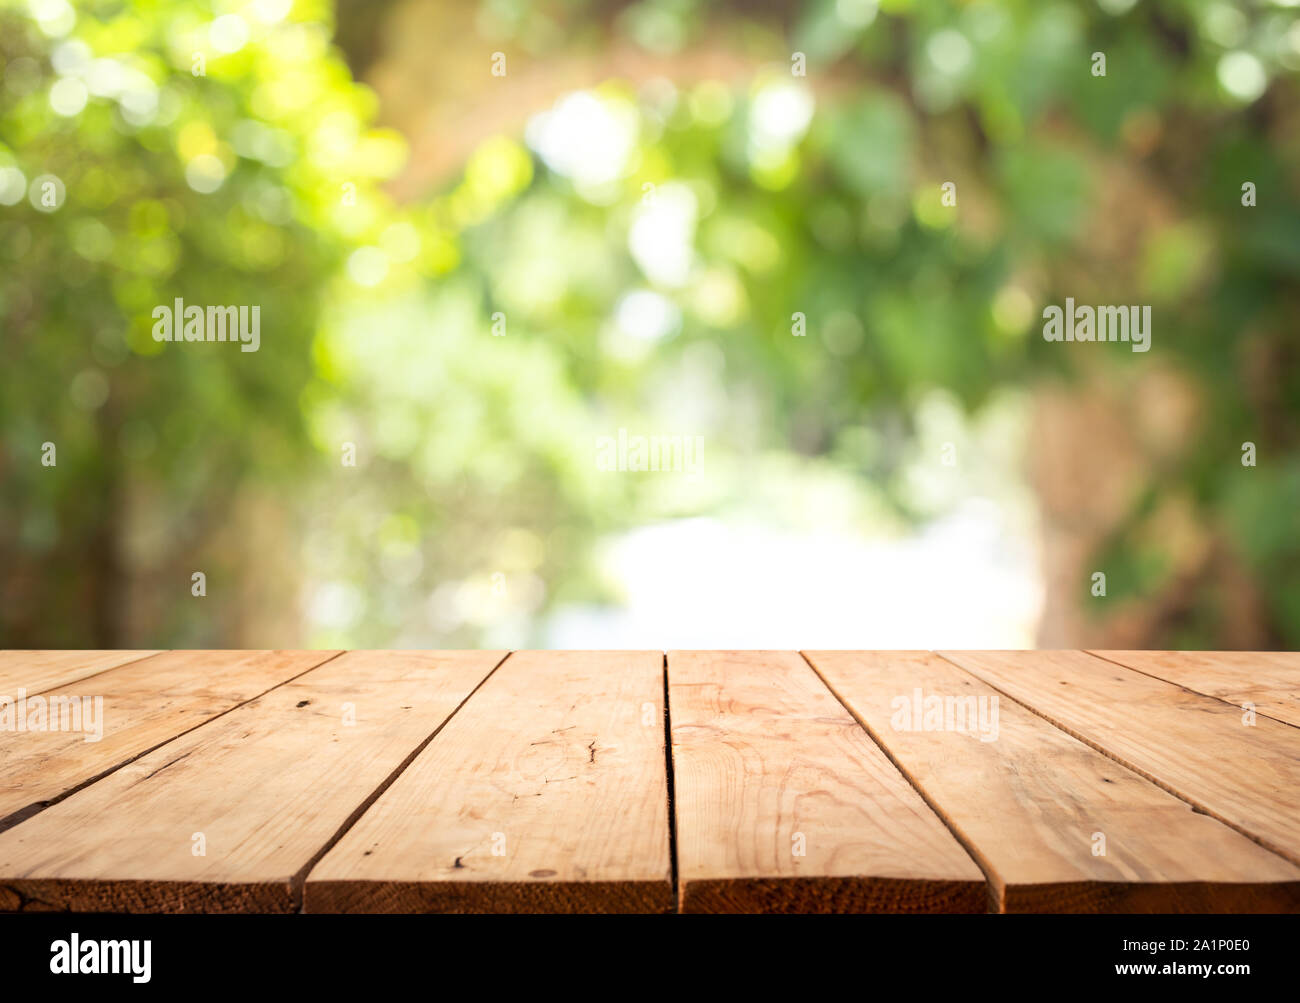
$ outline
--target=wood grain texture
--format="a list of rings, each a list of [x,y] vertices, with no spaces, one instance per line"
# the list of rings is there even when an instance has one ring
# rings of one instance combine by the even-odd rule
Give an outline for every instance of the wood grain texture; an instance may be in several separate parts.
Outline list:
[[[92,780],[334,656],[336,651],[173,651],[113,668],[60,689],[58,697],[80,697],[80,730],[47,730],[16,733],[0,744],[0,832]],[[86,730],[92,715],[98,721],[99,740]],[[84,713],[91,708],[96,697],[102,698],[98,712]],[[63,715],[65,725],[72,721],[70,713]],[[56,715],[46,713],[47,722]]]
[[[1004,652],[942,652],[944,656],[1089,744],[1293,862],[1300,865],[1300,730],[1260,715],[1248,726],[1239,708],[1079,651],[1008,651]]]
[[[981,912],[987,909],[985,877],[944,825],[798,654],[789,652],[694,652],[668,653],[669,700],[672,735],[680,908],[685,912]]]
[[[1300,653],[1282,652],[1098,651],[1092,652],[1102,658],[1127,666],[1206,695],[1215,697],[1240,707],[1250,702],[1258,713],[1300,728]]]
[[[980,680],[930,652],[807,652],[807,657],[826,682],[955,831],[988,874],[1000,912],[1300,912],[1300,869],[1050,724]],[[1098,833],[1104,838],[1104,856],[1096,853]]]
[[[518,652],[511,655],[440,734],[307,876],[304,910],[314,912],[661,912],[673,909],[663,708],[663,655],[659,652]]]
[[[30,696],[60,687],[64,687],[97,673],[159,654],[156,650],[14,650],[0,651],[0,697],[6,696],[17,700],[18,689],[22,689]]]
[[[314,860],[418,750],[504,656],[498,652],[354,652],[340,656],[140,758],[0,835],[0,909],[66,909],[82,911],[185,912],[293,911],[297,908],[302,876]],[[194,854],[199,832],[203,838],[205,855]]]

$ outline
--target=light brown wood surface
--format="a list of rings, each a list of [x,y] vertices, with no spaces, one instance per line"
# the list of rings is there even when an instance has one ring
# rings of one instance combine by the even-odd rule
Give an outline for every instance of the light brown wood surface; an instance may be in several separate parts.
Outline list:
[[[1183,652],[1161,651],[1098,651],[1092,652],[1097,656],[1141,671],[1200,693],[1218,698],[1241,708],[1249,702],[1257,712],[1300,728],[1300,652]]]
[[[805,653],[819,674],[956,832],[987,873],[1001,912],[1284,912],[1300,910],[1300,869],[1045,721],[974,676],[929,652],[813,652]]]
[[[59,689],[58,697],[80,697],[81,730],[50,730],[16,733],[0,740],[0,831],[117,767],[337,655],[329,651],[172,651],[112,668]],[[86,713],[95,697],[102,697],[97,714],[99,739],[87,730],[90,718]],[[72,721],[70,712],[62,715],[65,726]]]
[[[0,911],[397,912],[633,912],[1061,911],[1300,912],[1300,728],[1288,722],[1295,655],[1153,652],[809,652],[820,671],[792,652],[585,652],[454,652],[0,652],[0,718]],[[933,693],[998,698],[997,741],[946,730],[895,726],[895,696]],[[20,686],[31,696],[103,697],[103,738],[87,743],[84,731],[7,730],[5,712]],[[1096,833],[1105,838],[1105,855],[1093,855]]]
[[[1062,728],[1292,861],[1300,865],[1300,730],[1259,715],[1252,726],[1245,723],[1242,709],[1080,651],[953,652],[942,655]]]
[[[0,835],[0,909],[65,909],[99,911],[287,912],[297,909],[302,876],[315,859],[419,749],[503,658],[501,652],[354,652],[340,656],[140,758]],[[205,855],[195,855],[196,834],[202,834]]]
[[[796,652],[693,651],[668,654],[680,906],[686,912],[885,912],[986,911],[985,876],[945,826]]]
[[[665,753],[663,659],[661,652],[518,652],[511,655],[466,705],[314,869],[305,884],[305,911],[492,912],[664,912],[673,909]]]
[[[15,650],[0,651],[0,697],[7,696],[15,700],[20,687],[30,696],[59,687],[64,687],[111,668],[144,659],[159,653],[155,650]]]

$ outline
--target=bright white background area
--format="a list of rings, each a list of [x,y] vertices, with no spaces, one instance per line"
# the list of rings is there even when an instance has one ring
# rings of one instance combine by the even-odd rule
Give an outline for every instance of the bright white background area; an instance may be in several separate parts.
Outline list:
[[[951,514],[902,539],[873,539],[840,529],[800,533],[756,523],[690,519],[640,529],[611,542],[606,555],[606,572],[623,592],[626,604],[617,608],[571,607],[559,610],[547,625],[546,646],[553,648],[985,648],[1031,648],[1043,596],[1036,554],[1019,527],[1010,524],[990,501],[972,500]]]

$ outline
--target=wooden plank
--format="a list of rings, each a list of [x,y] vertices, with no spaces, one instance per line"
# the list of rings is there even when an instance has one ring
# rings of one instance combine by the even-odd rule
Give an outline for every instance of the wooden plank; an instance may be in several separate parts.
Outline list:
[[[1057,728],[980,680],[929,652],[807,652],[819,674],[959,836],[987,873],[1002,912],[1300,912],[1300,869]]]
[[[1245,723],[1241,709],[1079,651],[942,652],[949,659],[1094,747],[1293,862],[1300,864],[1300,730],[1259,715],[1252,726]]]
[[[0,832],[94,779],[336,655],[329,651],[174,651],[109,669],[48,694],[41,706],[52,705],[51,698],[77,697],[66,712],[42,714],[41,726],[48,730],[21,730],[0,746]],[[32,697],[13,707],[13,721],[34,715],[35,701]],[[63,725],[78,724],[75,730],[52,730],[58,717]]]
[[[683,912],[983,912],[987,909],[985,876],[932,811],[796,652],[669,652],[668,669],[680,900]]]
[[[156,650],[20,650],[0,650],[0,697],[7,696],[17,701],[19,689],[33,695],[68,685],[92,675],[158,654]]]
[[[296,910],[302,875],[314,860],[466,698],[503,656],[497,652],[351,652],[334,659],[146,755],[0,835],[0,908],[138,912],[287,912]]]
[[[663,656],[661,652],[515,652],[391,787],[308,875],[303,904],[308,912],[664,912],[673,909],[663,706]]]
[[[1163,651],[1094,651],[1096,656],[1127,666],[1206,695],[1215,697],[1240,707],[1252,703],[1257,713],[1300,727],[1300,652],[1185,652]]]

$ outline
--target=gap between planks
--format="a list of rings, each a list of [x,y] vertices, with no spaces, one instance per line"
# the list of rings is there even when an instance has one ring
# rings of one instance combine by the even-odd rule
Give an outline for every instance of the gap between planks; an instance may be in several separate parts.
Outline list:
[[[672,900],[675,905],[680,902],[678,843],[675,800],[675,783],[672,747],[672,731],[667,652],[664,652],[662,662],[662,691],[664,714],[664,749],[667,795],[667,814]]]

